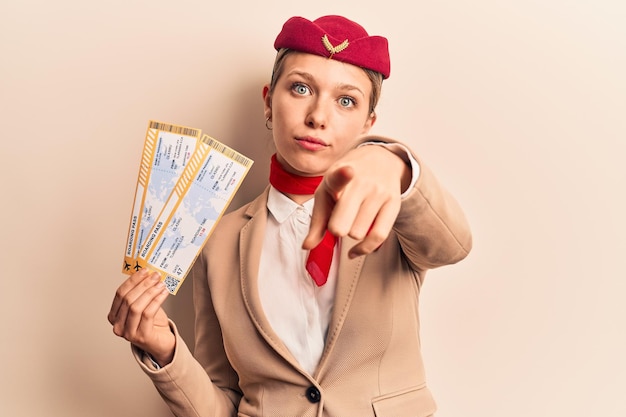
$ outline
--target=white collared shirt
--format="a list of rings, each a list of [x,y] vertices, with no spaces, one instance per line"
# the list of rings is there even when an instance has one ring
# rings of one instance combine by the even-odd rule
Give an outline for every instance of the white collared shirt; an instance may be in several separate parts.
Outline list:
[[[267,205],[269,212],[260,263],[258,286],[263,309],[270,325],[299,363],[312,376],[324,351],[326,336],[331,317],[335,294],[341,239],[338,239],[327,281],[325,285],[318,287],[304,268],[308,251],[301,249],[302,243],[309,230],[313,205],[312,198],[301,206],[271,186],[269,192]],[[420,167],[407,148],[396,143],[366,142],[360,146],[373,144],[384,146],[405,160],[412,167],[412,181],[402,198],[413,188],[419,176]]]
[[[336,245],[328,280],[325,285],[318,287],[304,268],[308,251],[301,249],[302,243],[309,229],[313,204],[312,198],[301,206],[270,186],[267,205],[269,213],[260,264],[259,277],[259,287],[261,302],[266,316],[273,329],[303,368],[312,375],[323,353],[326,335],[332,312],[335,290],[340,242]]]

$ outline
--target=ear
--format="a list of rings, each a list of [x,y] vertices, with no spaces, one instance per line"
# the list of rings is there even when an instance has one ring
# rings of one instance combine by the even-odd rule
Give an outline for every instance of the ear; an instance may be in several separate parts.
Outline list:
[[[267,118],[271,119],[272,114],[271,109],[271,97],[269,84],[265,84],[262,90],[262,95],[264,103],[264,116],[267,120]]]
[[[376,113],[372,112],[367,119],[363,128],[362,134],[364,135],[368,133],[371,129],[375,123],[377,119]]]

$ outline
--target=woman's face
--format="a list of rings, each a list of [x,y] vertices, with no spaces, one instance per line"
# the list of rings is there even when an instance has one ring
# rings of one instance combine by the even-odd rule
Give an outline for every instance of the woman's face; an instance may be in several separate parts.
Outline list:
[[[282,73],[277,81],[273,92],[269,93],[267,85],[263,90],[266,117],[271,117],[273,128],[273,135],[278,159],[285,169],[296,174],[309,176],[323,175],[330,166],[347,151],[356,145],[358,138],[369,131],[376,119],[369,114],[369,102],[372,85],[366,73],[360,67],[311,54],[295,52],[286,56]]]

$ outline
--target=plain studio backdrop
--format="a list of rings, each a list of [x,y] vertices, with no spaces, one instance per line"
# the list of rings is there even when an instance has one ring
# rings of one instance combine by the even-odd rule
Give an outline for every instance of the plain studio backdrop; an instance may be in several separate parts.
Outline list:
[[[626,256],[626,202],[626,3],[594,0],[361,1],[269,2],[151,1],[3,0],[0,4],[0,111],[1,147],[0,264],[1,270],[0,415],[15,417],[51,416],[68,417],[164,417],[171,415],[132,358],[128,343],[114,336],[106,318],[115,290],[122,281],[121,264],[145,130],[149,119],[196,127],[256,160],[231,209],[252,198],[266,183],[271,136],[264,126],[261,88],[269,79],[274,54],[272,43],[284,20],[296,14],[312,19],[327,14],[344,14],[390,40],[391,78],[385,82],[375,132],[409,142],[460,201],[472,225],[476,247],[464,262],[429,272],[421,298],[422,343],[429,383],[439,405],[438,417],[626,416],[626,274],[623,267]],[[168,311],[191,341],[190,283],[185,283],[180,293],[166,302]]]

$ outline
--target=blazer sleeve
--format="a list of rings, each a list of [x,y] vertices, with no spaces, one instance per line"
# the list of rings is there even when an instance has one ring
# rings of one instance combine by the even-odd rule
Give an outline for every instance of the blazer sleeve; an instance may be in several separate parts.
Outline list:
[[[203,334],[209,335],[204,340],[201,351],[196,350],[193,355],[180,335],[174,323],[170,321],[170,326],[176,337],[176,350],[171,363],[159,369],[155,367],[142,351],[133,346],[133,352],[142,369],[150,378],[161,396],[176,417],[232,417],[237,415],[237,409],[241,395],[237,387],[238,376],[230,366],[224,352],[219,326],[209,304],[201,307],[203,316],[198,319],[198,309],[196,305],[196,331],[201,328]],[[201,299],[210,303],[206,278],[202,275],[205,270],[203,258],[199,257],[195,263],[190,275],[194,283],[194,303]]]
[[[401,207],[394,226],[394,230],[398,237],[403,251],[412,267],[417,270],[426,270],[458,262],[468,255],[472,247],[472,234],[464,212],[454,197],[443,187],[430,169],[414,152],[410,153],[419,166],[419,175],[412,188],[404,193]],[[366,137],[364,141],[382,142],[389,144],[397,143],[409,150],[411,149],[405,144],[386,137]]]
[[[236,407],[231,398],[219,389],[210,379],[205,371],[190,351],[178,332],[173,322],[169,324],[176,337],[176,348],[174,357],[171,363],[159,369],[156,368],[142,351],[132,346],[133,354],[143,370],[150,378],[155,387],[175,417],[224,417],[236,415]]]

